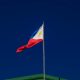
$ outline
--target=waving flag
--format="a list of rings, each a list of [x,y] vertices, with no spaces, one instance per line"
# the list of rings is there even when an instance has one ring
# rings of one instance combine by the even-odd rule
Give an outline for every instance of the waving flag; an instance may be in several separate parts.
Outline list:
[[[44,24],[41,24],[43,25],[39,28],[40,29],[35,32],[35,33],[30,39],[27,44],[22,46],[18,48],[16,52],[18,53],[23,51],[24,50],[28,48],[30,48],[39,43],[43,41],[43,30]]]

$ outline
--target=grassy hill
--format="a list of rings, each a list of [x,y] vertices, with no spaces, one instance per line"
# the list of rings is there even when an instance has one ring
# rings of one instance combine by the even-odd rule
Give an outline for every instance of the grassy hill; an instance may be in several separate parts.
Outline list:
[[[43,80],[43,74],[36,74],[38,75],[26,76],[22,77],[18,77],[10,79],[5,79],[8,80]],[[68,79],[64,79],[60,78],[47,75],[46,76],[46,80],[66,80]]]

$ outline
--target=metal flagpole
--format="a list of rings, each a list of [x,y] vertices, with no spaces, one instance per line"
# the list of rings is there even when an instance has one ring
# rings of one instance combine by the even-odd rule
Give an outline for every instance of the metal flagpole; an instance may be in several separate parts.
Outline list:
[[[43,76],[44,80],[46,80],[45,77],[45,47],[44,36],[44,21],[43,23]]]

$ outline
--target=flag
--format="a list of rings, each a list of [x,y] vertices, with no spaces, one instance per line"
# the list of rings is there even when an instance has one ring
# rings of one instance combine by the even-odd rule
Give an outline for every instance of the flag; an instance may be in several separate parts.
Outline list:
[[[27,44],[20,47],[16,50],[17,53],[21,52],[26,49],[29,48],[30,48],[39,43],[43,41],[43,30],[44,24],[42,24],[42,26],[33,34],[35,35],[32,35]]]

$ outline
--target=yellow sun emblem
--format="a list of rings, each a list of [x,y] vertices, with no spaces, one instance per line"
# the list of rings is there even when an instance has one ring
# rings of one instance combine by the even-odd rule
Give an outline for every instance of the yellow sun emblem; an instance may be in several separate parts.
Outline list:
[[[38,34],[39,37],[42,33],[42,32],[41,30]]]

